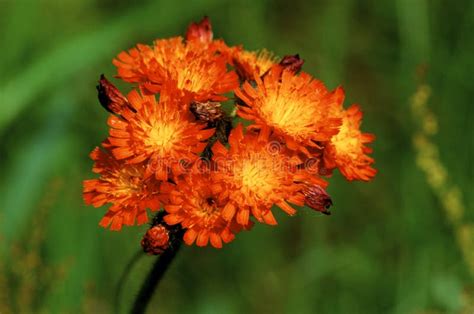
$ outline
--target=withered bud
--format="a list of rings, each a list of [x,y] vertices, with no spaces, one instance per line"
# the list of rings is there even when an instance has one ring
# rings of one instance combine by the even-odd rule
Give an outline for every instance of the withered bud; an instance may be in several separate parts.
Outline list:
[[[191,40],[198,40],[204,43],[209,43],[212,41],[213,37],[212,27],[208,17],[206,16],[199,22],[194,22],[189,25],[186,34],[186,40],[190,41]]]
[[[304,63],[304,60],[299,57],[299,53],[294,55],[288,55],[283,57],[279,64],[284,67],[284,68],[293,72],[296,73],[300,71]]]
[[[305,198],[305,204],[311,208],[324,214],[329,215],[332,213],[329,210],[333,203],[329,195],[321,186],[317,185],[307,185],[303,191]]]
[[[169,248],[170,244],[170,237],[169,232],[167,228],[161,224],[153,226],[145,233],[141,242],[141,245],[145,253],[152,255],[157,255],[162,254],[165,250]]]
[[[222,109],[220,103],[216,102],[198,102],[196,101],[190,104],[190,110],[196,118],[197,120],[208,123],[214,123],[219,120],[223,119],[225,117],[225,113]]]
[[[99,101],[104,108],[108,111],[112,113],[119,114],[122,112],[125,107],[129,106],[128,100],[111,82],[107,80],[103,74],[102,74],[99,81],[99,85],[97,85],[98,97]]]
[[[241,82],[248,81],[253,81],[254,79],[254,75],[252,70],[249,65],[242,62],[237,58],[235,56],[232,61],[233,64],[236,72]]]

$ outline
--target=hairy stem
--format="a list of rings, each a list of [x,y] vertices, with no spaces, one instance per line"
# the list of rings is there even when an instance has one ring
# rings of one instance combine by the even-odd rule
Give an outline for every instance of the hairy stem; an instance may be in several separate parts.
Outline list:
[[[176,255],[181,245],[181,241],[177,241],[176,244],[167,249],[163,254],[161,254],[146,277],[136,298],[132,308],[131,313],[138,314],[145,313],[146,308],[151,299],[156,288],[163,277],[166,271]]]

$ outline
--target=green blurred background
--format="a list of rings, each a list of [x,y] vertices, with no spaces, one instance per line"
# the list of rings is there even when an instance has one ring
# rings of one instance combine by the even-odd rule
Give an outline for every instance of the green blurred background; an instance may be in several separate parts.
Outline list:
[[[124,267],[139,248],[139,241],[147,226],[127,228],[118,233],[99,228],[98,223],[105,210],[82,205],[82,179],[93,177],[88,153],[107,136],[106,113],[97,101],[95,86],[100,74],[115,75],[111,59],[138,42],[151,43],[153,39],[183,34],[189,22],[208,15],[213,23],[215,36],[224,38],[230,44],[242,44],[248,49],[266,48],[280,55],[298,53],[306,60],[305,69],[334,88],[342,83],[347,95],[345,104],[360,103],[365,113],[363,129],[378,135],[374,147],[378,175],[372,183],[348,183],[338,173],[333,176],[329,190],[335,203],[332,216],[325,217],[303,208],[295,218],[279,214],[277,227],[258,225],[250,232],[239,234],[234,242],[222,249],[187,247],[182,250],[158,289],[148,312],[153,313],[474,313],[474,212],[474,110],[473,67],[474,53],[474,1],[407,0],[389,1],[364,0],[310,1],[204,1],[24,0],[0,0],[0,272],[0,313],[113,313],[113,294]],[[144,257],[136,264],[125,283],[120,305],[122,311],[127,311],[154,258]],[[415,110],[411,103],[419,101],[424,110]],[[432,97],[422,101],[429,87]]]

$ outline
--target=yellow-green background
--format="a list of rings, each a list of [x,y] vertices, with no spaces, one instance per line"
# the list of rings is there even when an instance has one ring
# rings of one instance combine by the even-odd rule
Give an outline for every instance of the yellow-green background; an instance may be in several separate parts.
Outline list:
[[[139,241],[146,227],[125,228],[122,232],[111,232],[97,226],[105,210],[82,205],[82,179],[93,177],[88,153],[107,136],[106,113],[97,101],[95,86],[100,73],[113,77],[112,57],[138,42],[149,43],[154,39],[182,34],[190,21],[209,15],[217,37],[223,37],[230,44],[242,44],[249,49],[267,48],[279,55],[299,53],[306,61],[304,69],[324,81],[331,89],[342,83],[347,95],[345,104],[360,103],[365,113],[363,128],[378,135],[373,149],[379,174],[372,183],[348,183],[335,173],[328,189],[334,200],[333,216],[325,217],[303,208],[294,218],[278,214],[278,227],[258,225],[250,232],[239,234],[234,242],[223,249],[185,247],[155,293],[149,313],[473,313],[474,307],[473,263],[474,143],[473,65],[474,55],[474,1],[409,0],[387,1],[368,0],[280,1],[207,1],[21,0],[0,0],[0,313],[112,313],[114,289],[125,264],[139,248]],[[431,138],[436,153],[414,149],[413,138],[426,122],[413,117],[409,100],[422,82],[428,84],[432,93],[426,104],[437,120],[437,131]],[[121,309],[127,310],[153,258],[142,258],[134,268],[124,286]],[[463,215],[455,220],[449,218],[454,209],[464,208]],[[444,170],[441,183],[426,181]],[[424,165],[416,156],[424,153],[430,156]]]

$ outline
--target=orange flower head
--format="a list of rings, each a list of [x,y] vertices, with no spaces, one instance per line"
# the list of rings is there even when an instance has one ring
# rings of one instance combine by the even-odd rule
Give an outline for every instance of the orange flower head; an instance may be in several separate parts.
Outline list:
[[[326,186],[325,181],[312,175],[299,167],[302,161],[288,150],[278,141],[270,141],[268,129],[261,129],[260,133],[248,132],[244,135],[241,123],[231,133],[229,139],[230,148],[228,150],[219,142],[213,145],[214,160],[219,171],[216,175],[224,181],[227,185],[226,193],[229,193],[230,203],[224,208],[223,215],[225,219],[230,221],[235,216],[238,223],[243,225],[247,224],[251,215],[259,221],[272,225],[277,224],[271,210],[272,206],[276,205],[290,215],[294,215],[297,211],[291,206],[287,202],[300,206],[304,206],[305,198],[303,191],[305,184],[310,183]]]
[[[113,62],[117,67],[119,77],[128,82],[139,83],[143,89],[149,93],[156,93],[160,92],[164,83],[170,81],[175,82],[177,89],[191,95],[196,101],[223,100],[228,99],[222,95],[238,87],[238,78],[235,72],[227,70],[229,49],[222,41],[216,40],[212,41],[212,32],[208,24],[209,31],[206,31],[206,26],[209,22],[203,21],[204,25],[191,25],[187,35],[189,41],[183,41],[183,37],[177,37],[155,41],[153,47],[145,45],[138,45],[127,52],[121,52]]]
[[[201,173],[194,171],[176,182],[176,184],[164,183],[162,187],[164,206],[165,210],[169,214],[164,217],[164,221],[170,225],[180,224],[186,231],[183,238],[186,244],[191,245],[194,243],[199,246],[205,246],[209,243],[216,248],[221,248],[224,243],[230,242],[235,238],[235,234],[243,228],[234,222],[223,219],[222,214],[223,208],[228,204],[228,198],[226,197],[222,183],[217,180],[213,173]],[[244,227],[249,228],[251,224],[248,224]]]
[[[144,178],[145,168],[144,164],[128,164],[120,160],[116,160],[108,150],[104,150],[96,147],[89,156],[96,162],[92,170],[101,176],[97,179],[85,180],[83,194],[86,204],[96,207],[100,207],[108,203],[112,204],[99,224],[103,227],[108,227],[110,224],[110,230],[120,230],[123,225],[127,225],[142,224],[146,223],[148,219],[146,208],[150,208],[153,211],[159,210],[160,204],[158,197],[160,187],[157,181]],[[104,147],[108,147],[108,143],[104,143]]]
[[[110,115],[107,123],[111,126],[109,140],[112,147],[112,152],[117,160],[126,160],[129,164],[141,163],[147,161],[148,166],[145,176],[147,177],[154,173],[157,179],[167,181],[169,174],[178,175],[183,172],[183,162],[189,164],[195,161],[206,146],[206,140],[214,134],[214,129],[205,129],[206,125],[195,122],[190,112],[181,109],[187,102],[177,97],[173,88],[166,87],[162,92],[158,104],[154,96],[141,95],[136,91],[130,92],[127,97],[130,106],[123,109],[121,116]]]
[[[117,67],[118,77],[127,82],[136,83],[143,83],[147,82],[149,73],[156,70],[158,68],[158,64],[154,59],[154,52],[151,46],[141,44],[137,44],[137,46],[127,51],[120,52],[116,59],[113,60],[113,64]]]
[[[265,49],[258,51],[247,51],[240,48],[233,49],[233,63],[239,76],[243,80],[252,80],[256,77],[260,77],[264,75],[277,61],[277,57],[270,52]]]
[[[314,79],[308,74],[303,72],[299,75],[290,70],[278,65],[271,68],[264,78],[255,77],[257,89],[247,82],[244,83],[242,89],[235,91],[237,96],[246,104],[239,106],[237,114],[241,117],[256,122],[249,128],[260,129],[268,126],[279,139],[283,141],[290,149],[300,151],[310,156],[308,148],[318,147],[317,142],[329,140],[333,135],[337,134],[341,123],[340,110],[344,97],[343,89],[339,88],[332,92],[328,92],[322,82]]]
[[[362,112],[354,105],[344,111],[344,90],[339,87],[331,91],[320,81],[301,71],[304,61],[298,54],[286,55],[280,59],[267,50],[247,51],[240,46],[229,47],[223,40],[215,39],[210,20],[205,16],[201,21],[190,24],[184,36],[156,40],[150,45],[138,44],[130,50],[121,52],[112,62],[117,68],[117,77],[135,85],[136,89],[125,95],[102,75],[97,86],[99,101],[110,114],[107,122],[110,128],[108,139],[91,153],[97,178],[84,181],[83,197],[86,203],[98,207],[111,203],[110,207],[100,222],[103,227],[118,231],[125,225],[143,224],[148,221],[147,210],[158,211],[141,243],[145,252],[151,254],[174,253],[181,243],[203,247],[208,245],[218,248],[233,240],[238,232],[250,229],[255,221],[271,225],[277,224],[272,208],[276,205],[287,214],[294,215],[298,207],[305,206],[329,216],[332,200],[326,189],[328,184],[319,176],[330,176],[336,167],[349,180],[370,181],[376,173],[368,144],[374,141],[375,136],[360,131]],[[229,115],[224,103],[229,97],[235,101],[235,110]],[[232,125],[236,114],[248,123],[244,130],[244,124]]]
[[[364,145],[374,141],[375,137],[373,134],[363,133],[359,130],[362,118],[362,113],[357,105],[353,105],[343,113],[343,122],[338,134],[331,139],[324,152],[324,160],[326,167],[330,169],[338,167],[342,174],[349,180],[358,180],[369,181],[374,177],[377,171],[371,167],[375,160],[367,155],[372,152],[372,149]]]

